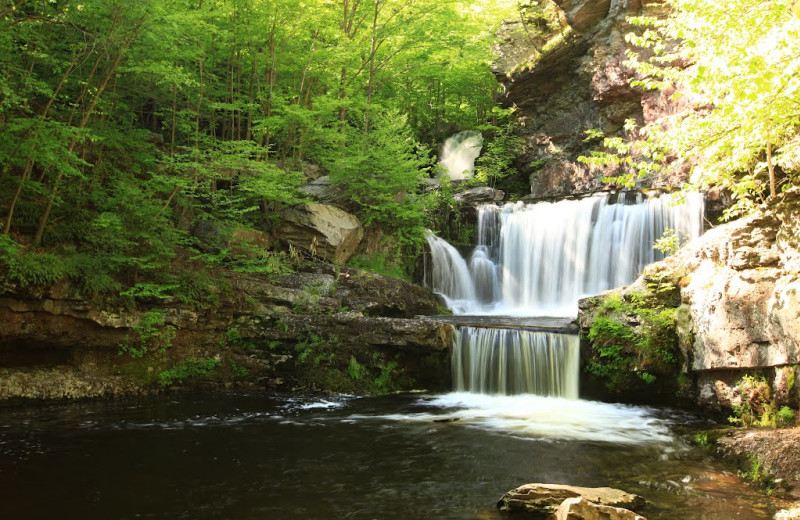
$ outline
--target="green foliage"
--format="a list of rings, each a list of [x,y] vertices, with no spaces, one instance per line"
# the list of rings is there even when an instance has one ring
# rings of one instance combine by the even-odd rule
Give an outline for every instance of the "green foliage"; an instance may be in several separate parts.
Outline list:
[[[404,266],[387,259],[386,255],[378,253],[371,256],[356,256],[351,258],[348,262],[350,266],[384,276],[410,281],[409,277]]]
[[[18,283],[23,286],[45,286],[54,284],[66,276],[68,272],[67,262],[61,257],[53,254],[29,252],[21,254],[15,254],[4,257],[7,265],[9,279]]]
[[[238,328],[232,327],[226,330],[225,335],[227,343],[231,344],[240,342],[242,340],[242,336]]]
[[[140,320],[132,329],[133,337],[126,335],[124,341],[119,347],[119,355],[127,354],[133,358],[140,358],[146,355],[160,354],[170,347],[172,340],[175,336],[176,330],[174,326],[165,324],[166,318],[165,312],[161,310],[152,310],[142,313]]]
[[[677,377],[680,357],[678,352],[674,308],[664,308],[644,295],[630,294],[625,301],[619,296],[606,297],[599,307],[589,332],[593,355],[585,367],[588,372],[602,379],[607,388],[613,391],[634,389],[638,380],[651,385],[660,376]]]
[[[707,450],[710,446],[708,432],[700,432],[695,434],[693,438],[694,443],[700,447]]]
[[[750,453],[747,455],[748,463],[748,469],[740,474],[746,480],[754,484],[762,485],[767,477],[764,471],[763,464],[757,455]]]
[[[496,109],[500,122],[496,125],[484,125],[477,128],[490,137],[486,140],[481,154],[476,161],[475,179],[494,188],[496,181],[515,175],[518,171],[512,166],[516,156],[524,143],[524,140],[515,134],[515,126],[511,118],[513,109],[504,110]]]
[[[380,372],[373,382],[373,392],[377,394],[385,394],[390,392],[399,390],[401,386],[398,380],[400,373],[397,361],[386,361],[383,355],[379,353],[373,353],[373,364]]]
[[[417,253],[424,239],[424,204],[417,194],[421,178],[426,177],[431,148],[451,129],[495,124],[497,136],[483,166],[489,179],[507,175],[510,137],[494,105],[499,87],[489,66],[493,37],[502,20],[517,13],[511,2],[455,2],[386,0],[350,3],[347,10],[333,2],[306,2],[300,10],[292,0],[187,3],[178,0],[123,2],[65,0],[61,2],[22,2],[0,13],[0,237],[0,255],[13,259],[13,274],[21,284],[47,285],[67,275],[87,294],[122,290],[129,302],[173,296],[196,307],[216,304],[213,284],[185,279],[173,269],[190,223],[205,219],[271,232],[285,207],[301,201],[302,170],[309,159],[324,164],[343,195],[354,201],[360,218],[394,236],[405,256]],[[291,262],[275,251],[249,251],[243,255],[231,250],[204,254],[201,260],[247,273],[279,274],[288,272]],[[10,237],[32,251],[20,254]],[[80,256],[80,266],[66,261]],[[194,274],[193,266],[179,266]]]
[[[231,360],[229,363],[230,372],[235,379],[242,379],[247,378],[250,374],[250,370],[246,367],[239,364],[234,360]]]
[[[347,369],[348,376],[352,379],[356,381],[360,380],[366,376],[368,372],[366,368],[358,362],[354,356],[351,356]]]
[[[184,361],[166,370],[159,373],[158,378],[159,384],[164,387],[194,381],[209,375],[217,368],[220,363],[220,359],[216,358],[189,358]]]
[[[736,202],[726,215],[732,216],[752,210],[766,192],[775,195],[780,187],[797,184],[800,167],[798,162],[800,115],[796,108],[800,98],[800,91],[796,79],[800,70],[800,19],[791,8],[794,0],[780,0],[766,3],[759,0],[738,0],[722,3],[709,0],[666,0],[669,15],[664,20],[638,16],[629,20],[640,29],[626,38],[638,50],[630,50],[628,64],[639,72],[633,86],[661,90],[675,101],[677,110],[638,129],[635,124],[625,125],[628,138],[614,137],[604,139],[603,148],[584,160],[591,163],[619,165],[622,173],[615,180],[623,184],[633,183],[639,177],[674,162],[692,164],[692,182],[699,187],[718,185],[730,189]]]
[[[673,254],[681,247],[682,243],[686,241],[686,236],[681,237],[681,233],[671,228],[666,227],[661,237],[657,239],[653,247],[666,256]]]

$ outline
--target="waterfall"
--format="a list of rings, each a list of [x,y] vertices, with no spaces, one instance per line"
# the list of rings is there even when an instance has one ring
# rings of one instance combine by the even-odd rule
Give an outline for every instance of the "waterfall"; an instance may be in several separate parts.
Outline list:
[[[452,362],[453,377],[455,390],[479,393],[496,393],[508,395],[523,394],[533,394],[576,399],[578,395],[579,344],[577,336],[547,332],[535,332],[526,330],[462,327],[457,329],[454,344]]]
[[[687,194],[682,204],[674,195],[649,196],[639,193],[622,193],[616,196],[606,194],[575,200],[529,204],[486,205],[479,210],[477,244],[468,260],[452,258],[459,251],[432,246],[431,271],[440,275],[429,278],[429,287],[444,296],[455,313],[525,315],[576,315],[578,299],[632,282],[644,266],[664,256],[652,246],[668,227],[691,239],[700,235],[703,229],[704,201],[701,194]]]
[[[474,165],[476,159],[479,155],[482,147],[483,139],[479,131],[463,131],[452,136],[446,140],[442,148],[440,156],[440,163],[446,170],[451,180],[460,180],[473,177]]]

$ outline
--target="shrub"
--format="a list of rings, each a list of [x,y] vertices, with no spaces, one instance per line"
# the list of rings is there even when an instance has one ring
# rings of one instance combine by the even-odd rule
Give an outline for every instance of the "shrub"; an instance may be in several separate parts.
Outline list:
[[[142,314],[142,316],[138,324],[132,328],[135,337],[126,336],[120,347],[119,355],[127,353],[134,358],[141,358],[147,354],[158,353],[162,353],[171,346],[171,342],[176,333],[176,329],[171,325],[165,325],[166,313],[161,310],[151,310]]]
[[[611,391],[629,390],[639,382],[651,384],[661,376],[676,376],[679,369],[679,359],[675,319],[676,308],[662,308],[643,295],[630,293],[626,300],[618,296],[608,297],[601,303],[589,332],[593,356],[587,363],[586,370],[602,379],[606,387]]]
[[[207,376],[213,372],[220,363],[219,358],[189,358],[184,361],[160,373],[158,377],[158,381],[161,386],[169,386],[178,383],[180,384]]]

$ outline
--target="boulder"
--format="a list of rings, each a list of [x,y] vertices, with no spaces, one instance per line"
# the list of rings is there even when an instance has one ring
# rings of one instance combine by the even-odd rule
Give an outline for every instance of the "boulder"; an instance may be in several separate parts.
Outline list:
[[[608,16],[612,0],[558,0],[556,2],[563,10],[571,27],[576,31],[581,32],[596,24]]]
[[[340,206],[346,204],[347,200],[337,188],[331,184],[330,177],[325,175],[313,180],[299,189],[300,192],[322,203]]]
[[[605,506],[632,508],[639,507],[645,501],[638,495],[627,493],[621,490],[607,487],[592,488],[554,484],[532,483],[515,488],[502,496],[497,505],[501,511],[510,512],[521,512],[542,517],[555,514],[566,499],[579,498]]]
[[[364,231],[358,219],[353,215],[331,205],[315,203],[308,203],[290,209],[284,212],[282,221],[277,230],[277,235],[280,240],[310,252],[314,255],[338,264],[345,263],[355,251],[363,237]]]
[[[555,513],[555,520],[646,520],[645,518],[627,509],[598,504],[587,500],[581,497],[565,499]]]
[[[477,187],[454,195],[455,199],[460,202],[473,205],[477,205],[489,203],[495,203],[502,202],[505,197],[505,192],[488,187]]]

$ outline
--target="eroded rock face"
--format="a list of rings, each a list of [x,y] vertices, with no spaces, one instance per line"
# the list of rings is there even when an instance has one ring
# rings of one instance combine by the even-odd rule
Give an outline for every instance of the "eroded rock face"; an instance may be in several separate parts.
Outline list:
[[[554,484],[532,483],[515,488],[502,496],[497,505],[501,511],[526,513],[535,517],[544,517],[555,514],[565,500],[577,498],[592,502],[604,506],[631,508],[639,507],[644,503],[643,499],[637,495],[627,493],[621,490],[607,487],[591,488]]]
[[[355,252],[364,234],[363,228],[355,216],[331,205],[316,203],[310,203],[295,207],[284,212],[282,221],[277,231],[278,238],[282,241],[311,252],[320,257],[338,264],[345,263]]]
[[[614,167],[589,166],[578,161],[578,157],[587,155],[598,143],[585,142],[586,130],[599,129],[607,136],[625,136],[624,123],[630,118],[641,124],[657,120],[674,110],[674,102],[667,93],[654,94],[631,88],[630,83],[636,73],[625,65],[627,51],[633,49],[625,40],[625,34],[639,30],[625,21],[628,16],[658,16],[661,8],[656,3],[638,0],[555,0],[563,11],[571,30],[564,43],[543,55],[538,48],[525,48],[524,30],[513,24],[506,24],[501,34],[497,60],[494,66],[495,75],[504,86],[506,103],[519,109],[520,133],[526,141],[517,165],[518,170],[530,177],[532,198],[539,199],[584,194],[609,188],[601,179],[621,173]],[[663,171],[641,181],[641,186],[654,188],[674,186],[686,178],[688,171],[675,169]],[[529,61],[533,66],[519,66]]]
[[[22,290],[0,280],[0,399],[19,397],[40,399],[88,397],[137,393],[157,388],[158,373],[188,358],[218,359],[217,384],[231,384],[246,371],[251,385],[289,390],[298,386],[315,384],[314,389],[327,390],[325,381],[316,381],[312,372],[299,381],[297,372],[315,366],[314,357],[301,363],[299,343],[314,341],[314,356],[325,356],[320,372],[335,372],[347,383],[347,366],[352,356],[369,369],[369,363],[395,363],[392,373],[401,381],[414,380],[417,385],[439,389],[449,381],[449,353],[453,328],[446,324],[414,318],[418,315],[440,313],[439,301],[431,292],[407,282],[347,268],[317,263],[304,266],[305,270],[286,276],[265,277],[231,273],[219,283],[230,288],[220,292],[217,305],[196,308],[173,299],[142,303],[134,310],[107,302],[83,299],[66,284],[35,290]],[[164,323],[156,328],[174,332],[166,349],[155,348],[139,358],[120,354],[122,346],[139,339],[135,328],[141,324],[145,311],[163,310]]]

